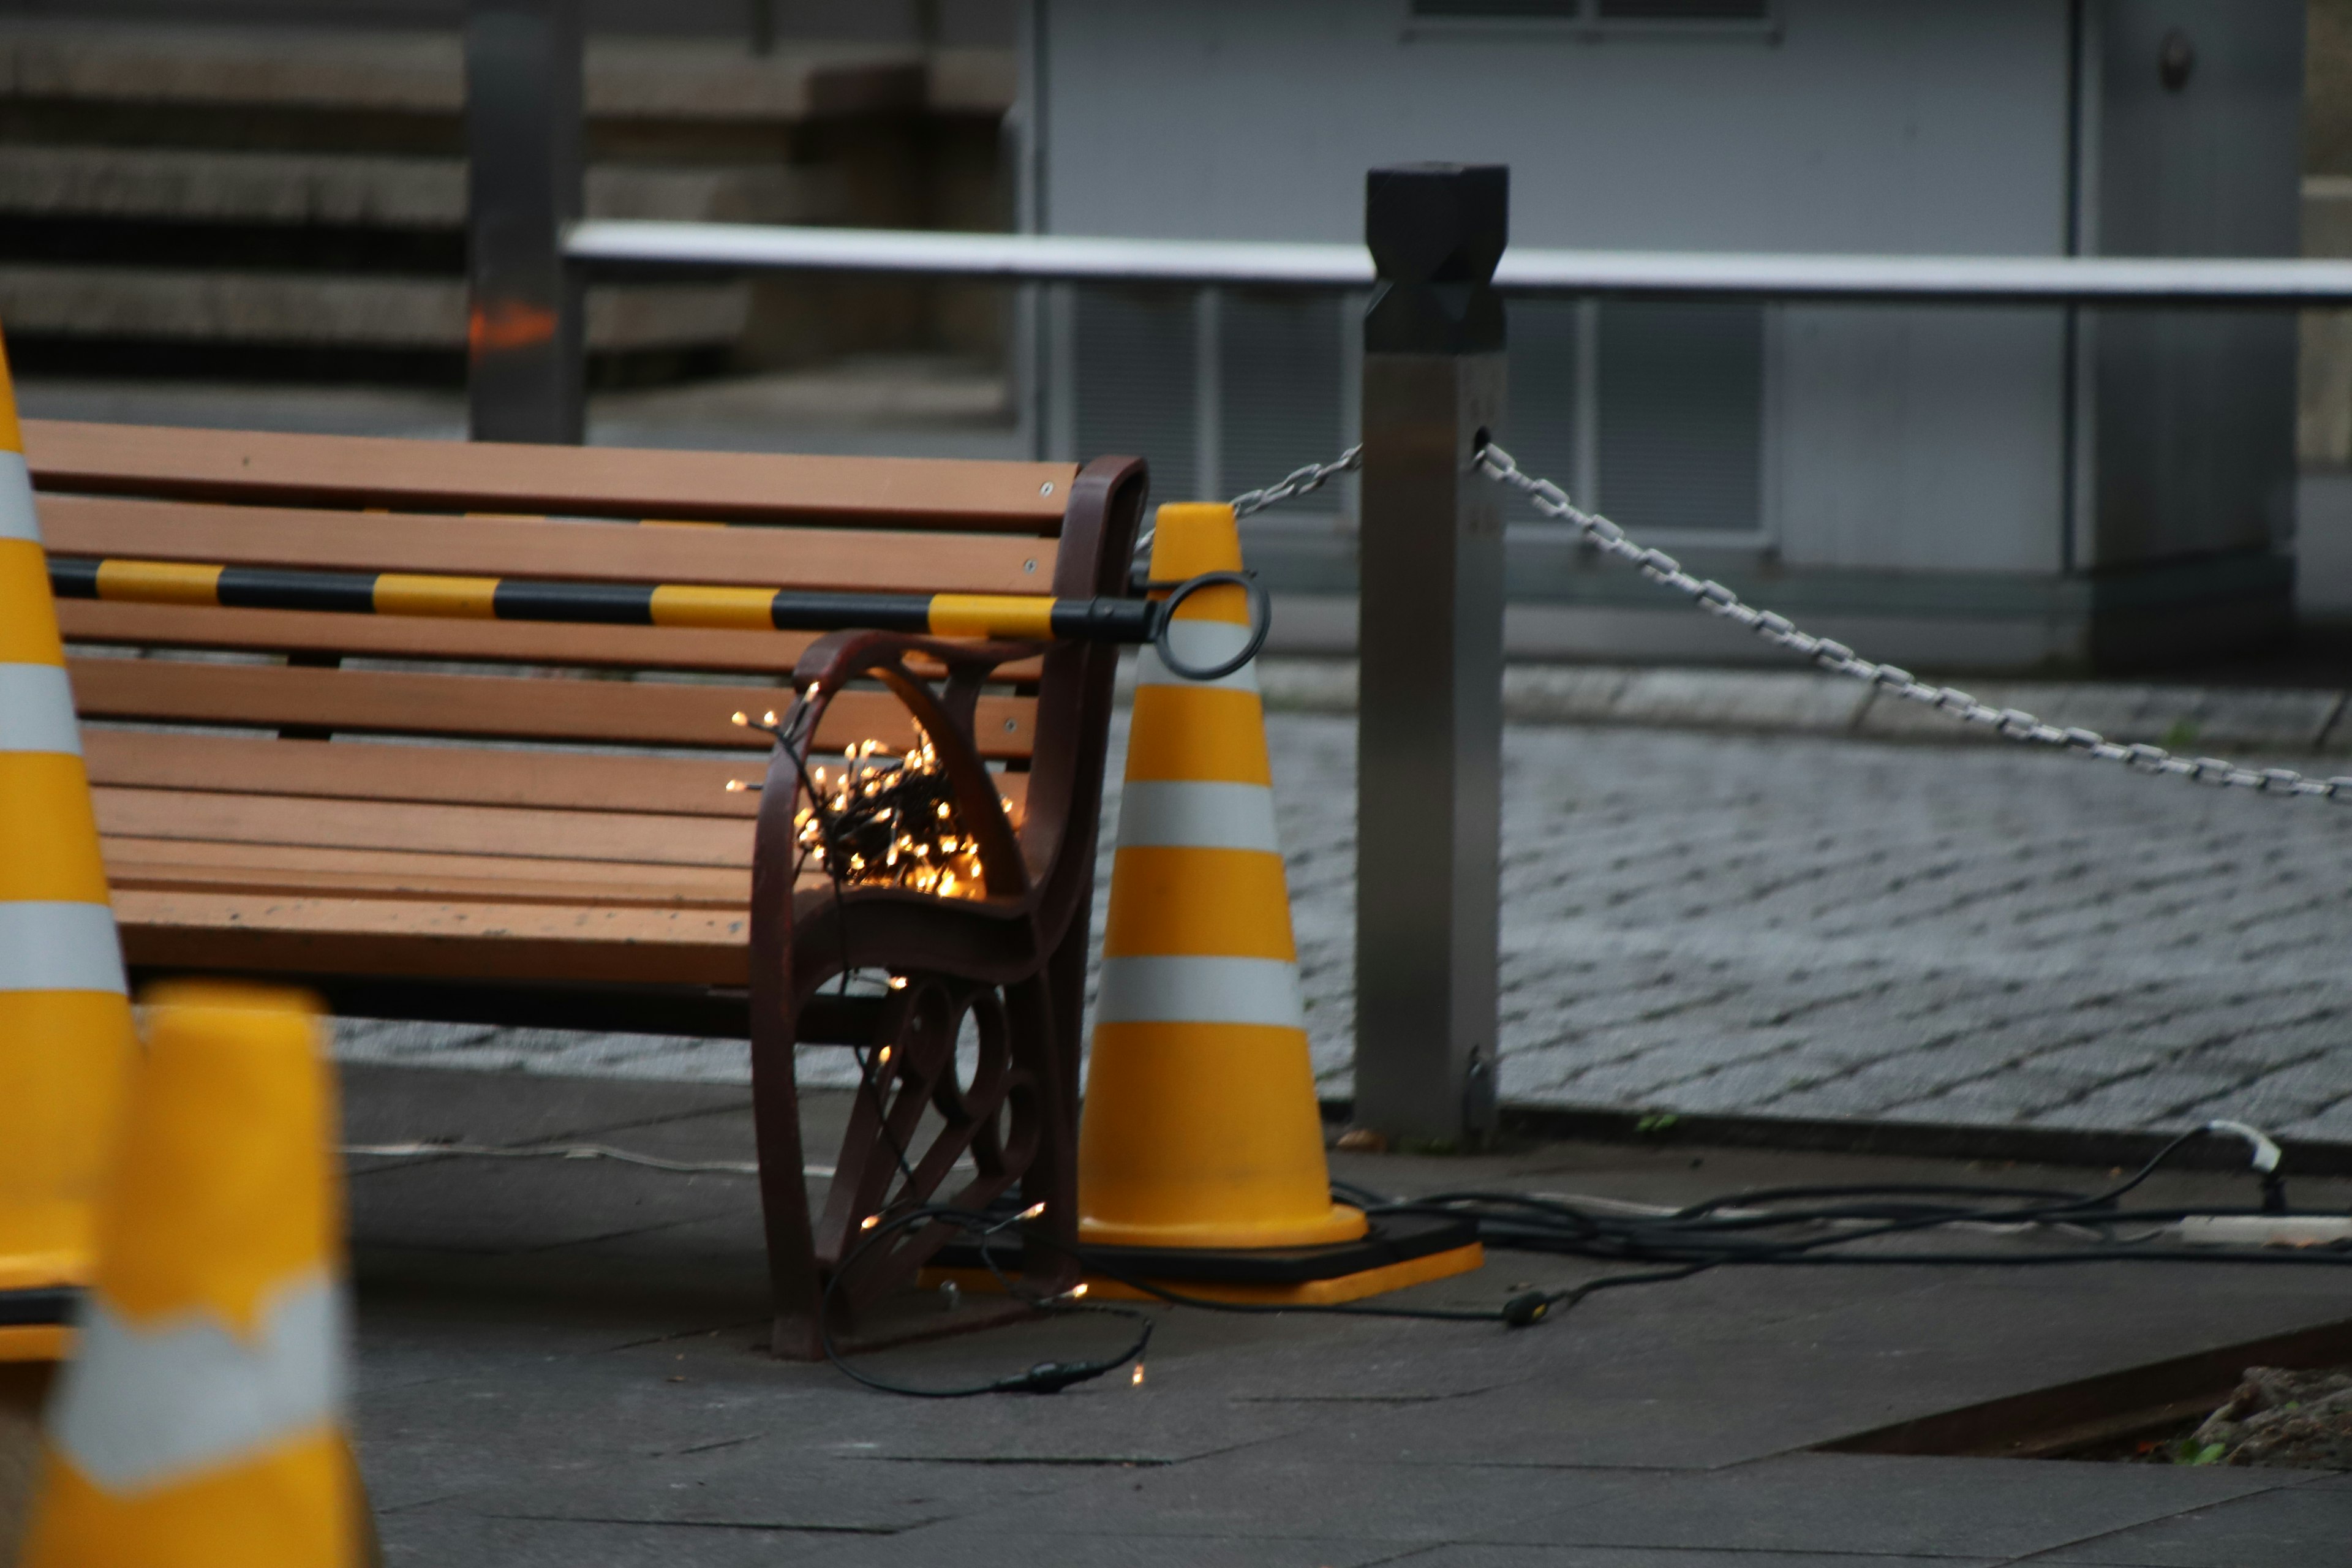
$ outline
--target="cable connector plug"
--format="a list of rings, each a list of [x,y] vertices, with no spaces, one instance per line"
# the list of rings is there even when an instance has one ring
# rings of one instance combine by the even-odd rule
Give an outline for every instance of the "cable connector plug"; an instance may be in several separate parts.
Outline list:
[[[1523,1328],[1532,1326],[1549,1318],[1553,1299],[1542,1291],[1529,1291],[1509,1299],[1501,1309],[1501,1320],[1511,1328]]]
[[[1046,1361],[1034,1364],[1025,1373],[1000,1380],[994,1386],[1002,1392],[1023,1392],[1045,1394],[1055,1394],[1071,1385],[1104,1375],[1115,1363],[1094,1362],[1066,1363]]]

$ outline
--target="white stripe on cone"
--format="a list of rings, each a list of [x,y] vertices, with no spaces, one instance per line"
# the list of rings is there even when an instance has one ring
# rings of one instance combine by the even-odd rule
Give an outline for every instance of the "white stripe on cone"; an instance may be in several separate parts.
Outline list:
[[[77,1355],[68,1364],[47,1425],[51,1441],[82,1473],[105,1489],[120,1494],[143,1491],[236,1462],[339,1418],[342,1399],[343,1310],[340,1294],[322,1274],[291,1280],[259,1316],[258,1331],[248,1341],[211,1315],[175,1314],[166,1327],[146,1328],[127,1322],[93,1294],[79,1320]]]
[[[71,688],[65,668],[47,664],[0,663],[0,752],[52,752],[81,755]]]
[[[51,900],[0,901],[0,992],[93,991],[128,994],[118,937],[110,909],[103,904]]]
[[[1104,959],[1097,993],[1097,1024],[1160,1023],[1259,1025],[1305,1029],[1304,1011],[1296,963],[1287,961],[1223,956],[1127,956]]]
[[[1280,852],[1271,789],[1265,785],[1225,782],[1129,781],[1121,789],[1118,843],[1120,847],[1201,847]]]
[[[1247,626],[1215,621],[1179,620],[1170,623],[1169,640],[1180,661],[1192,668],[1206,668],[1227,661],[1245,648],[1252,634]],[[1143,647],[1138,665],[1138,685],[1161,685],[1259,691],[1254,661],[1222,678],[1206,681],[1193,680],[1170,671],[1154,647]]]
[[[26,462],[20,453],[0,451],[0,540],[16,540],[41,543]]]

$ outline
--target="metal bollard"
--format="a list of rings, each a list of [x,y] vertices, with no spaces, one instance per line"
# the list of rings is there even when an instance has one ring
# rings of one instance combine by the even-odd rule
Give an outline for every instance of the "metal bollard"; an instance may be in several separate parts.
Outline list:
[[[1500,423],[1506,389],[1504,312],[1490,280],[1507,237],[1507,168],[1431,163],[1370,172],[1366,234],[1380,283],[1365,319],[1362,405],[1356,986],[1356,1121],[1398,1138],[1456,1143],[1493,1126],[1497,1001],[1503,555],[1500,491],[1473,470],[1479,433]]]
[[[468,434],[476,440],[579,444],[584,437],[584,316],[581,281],[562,253],[562,231],[583,215],[583,33],[579,0],[469,0],[466,28],[466,133],[468,154]]]

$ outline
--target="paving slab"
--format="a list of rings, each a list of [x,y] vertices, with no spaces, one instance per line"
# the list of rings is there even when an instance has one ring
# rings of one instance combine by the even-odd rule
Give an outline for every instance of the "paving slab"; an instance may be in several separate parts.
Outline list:
[[[1883,1424],[2346,1313],[2335,1278],[2298,1270],[1881,1268],[1728,1270],[1645,1291],[1606,1293],[1543,1328],[1150,1310],[1158,1328],[1142,1387],[1112,1376],[1058,1395],[933,1402],[876,1394],[826,1367],[770,1359],[755,1190],[631,1166],[538,1163],[436,1159],[415,1181],[361,1176],[380,1196],[356,1211],[359,1447],[391,1563],[469,1567],[538,1563],[1969,1563],[2065,1548],[2101,1552],[2140,1531],[2236,1518],[2229,1542],[2301,1542],[2308,1512],[2230,1514],[2248,1493],[2300,1480],[2272,1472],[1816,1455],[1810,1446]],[[1340,1155],[1348,1177],[1409,1193],[1476,1183],[1670,1203],[1764,1184],[1934,1176],[2037,1184],[2075,1176],[1886,1158],[1530,1142],[1476,1157]],[[637,1081],[380,1068],[351,1114],[394,1138],[394,1113],[454,1127],[604,1128],[695,1157],[741,1157],[750,1131],[738,1108],[671,1099]],[[1096,1314],[944,1339],[870,1357],[867,1368],[911,1382],[950,1384],[1119,1344],[1125,1325]],[[1484,1270],[1396,1298],[1458,1308],[1592,1277],[1590,1260],[1497,1253]],[[2234,1191],[2228,1174],[2184,1170],[2149,1184],[2167,1199]],[[838,1124],[844,1096],[808,1096],[811,1136]],[[680,1219],[672,1184],[721,1212]],[[2313,1201],[2337,1201],[2347,1183],[2310,1184]],[[1962,1525],[1991,1515],[1973,1545]]]
[[[1879,1456],[1796,1455],[1718,1472],[1643,1478],[1606,1497],[1534,1519],[1477,1531],[1483,1537],[1550,1544],[1881,1552],[1888,1555],[2017,1557],[2273,1489],[2281,1484],[2275,1473],[2210,1468],[2179,1475],[2170,1468]]]
[[[2254,1496],[2205,1505],[2025,1560],[2040,1568],[2336,1568],[2346,1561],[2352,1538],[2352,1494],[2338,1487],[2311,1486],[2305,1473],[2272,1470],[2268,1475],[2285,1483]]]
[[[1905,1556],[1833,1552],[1798,1552],[1570,1546],[1565,1547],[1476,1544],[1449,1544],[1394,1560],[1402,1568],[1992,1568],[1997,1559]]]

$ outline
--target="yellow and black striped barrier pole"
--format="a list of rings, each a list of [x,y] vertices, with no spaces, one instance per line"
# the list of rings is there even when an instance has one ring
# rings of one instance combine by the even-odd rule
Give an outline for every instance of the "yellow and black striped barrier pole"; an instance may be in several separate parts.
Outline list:
[[[617,584],[436,574],[322,571],[129,559],[52,557],[47,563],[52,590],[60,598],[226,607],[436,617],[645,626],[680,628],[824,632],[861,628],[952,637],[1164,645],[1174,605],[1195,591],[1223,582],[1248,589],[1258,636],[1234,668],[1255,653],[1268,618],[1264,591],[1239,574],[1213,574],[1167,587],[1166,597],[1065,599],[1046,595],[862,594],[696,584]],[[1231,671],[1223,668],[1177,671],[1196,679],[1214,679]]]

